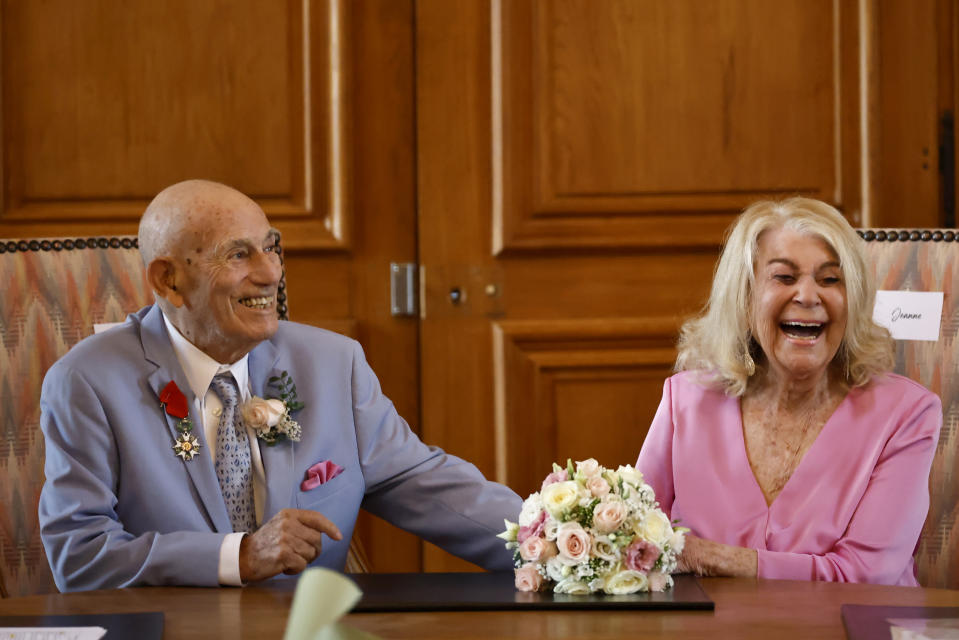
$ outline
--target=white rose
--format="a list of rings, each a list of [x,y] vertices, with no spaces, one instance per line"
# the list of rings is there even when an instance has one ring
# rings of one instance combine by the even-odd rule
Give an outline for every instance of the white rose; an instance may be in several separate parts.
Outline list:
[[[541,495],[543,506],[549,514],[556,518],[561,517],[562,513],[576,505],[579,498],[579,487],[575,481],[567,481],[551,484],[542,490]]]
[[[673,535],[671,524],[666,516],[659,510],[649,510],[643,518],[634,526],[634,531],[637,535],[661,548],[663,548],[672,537]]]
[[[557,583],[557,584],[554,588],[554,593],[574,595],[585,595],[589,593],[589,587],[574,576],[570,576]]]
[[[593,457],[585,460],[577,462],[576,471],[577,475],[581,475],[587,479],[592,478],[600,474],[602,469],[598,462]]]
[[[623,480],[627,484],[629,484],[635,487],[641,487],[644,482],[642,473],[630,465],[619,466],[616,471],[617,476]]]
[[[265,431],[277,425],[286,412],[286,406],[282,400],[276,399],[266,399],[254,397],[241,405],[241,414],[246,425],[255,431]]]
[[[525,500],[518,518],[518,522],[519,526],[524,527],[528,526],[538,518],[543,509],[543,503],[539,493],[533,493]]]
[[[605,581],[604,592],[611,595],[616,595],[629,594],[647,590],[649,582],[646,576],[640,572],[629,570],[624,570],[607,577]]]

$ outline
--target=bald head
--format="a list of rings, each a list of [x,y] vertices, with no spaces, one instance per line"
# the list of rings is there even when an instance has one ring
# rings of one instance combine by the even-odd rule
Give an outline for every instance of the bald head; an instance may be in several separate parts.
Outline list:
[[[225,213],[237,206],[256,206],[250,198],[225,184],[204,180],[187,180],[170,186],[160,192],[149,205],[141,218],[138,233],[138,244],[145,265],[162,256],[183,256],[187,247],[202,247],[203,234],[211,224],[216,224],[218,217],[225,223]]]

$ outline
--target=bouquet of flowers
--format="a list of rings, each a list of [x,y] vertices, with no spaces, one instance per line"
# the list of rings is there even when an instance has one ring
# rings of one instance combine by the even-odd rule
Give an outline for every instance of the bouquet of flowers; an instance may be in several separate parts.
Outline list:
[[[673,586],[671,574],[676,569],[678,556],[682,551],[688,529],[674,526],[659,507],[652,488],[644,482],[642,474],[632,466],[620,466],[614,471],[601,467],[594,458],[575,463],[568,461],[565,469],[554,463],[553,470],[545,479],[539,492],[534,493],[525,500],[517,523],[505,521],[506,531],[498,535],[514,553],[516,588],[522,591],[541,591],[552,587],[554,593],[585,594],[602,591],[608,594],[625,594],[643,591],[662,591]]]

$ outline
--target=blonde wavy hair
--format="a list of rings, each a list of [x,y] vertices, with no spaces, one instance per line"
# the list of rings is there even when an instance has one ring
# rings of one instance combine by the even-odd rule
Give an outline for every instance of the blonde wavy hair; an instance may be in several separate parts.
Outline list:
[[[782,201],[759,201],[746,208],[728,231],[724,248],[716,266],[709,299],[700,314],[684,323],[680,333],[675,371],[696,370],[703,372],[707,381],[721,388],[729,395],[738,397],[745,393],[752,377],[765,375],[765,356],[750,332],[751,295],[755,282],[755,263],[760,235],[765,231],[783,228],[820,238],[826,242],[838,257],[846,288],[847,322],[844,337],[832,364],[848,386],[864,386],[873,376],[891,370],[893,363],[893,341],[888,331],[871,320],[876,292],[866,265],[862,241],[855,231],[834,207],[814,199],[793,197]]]

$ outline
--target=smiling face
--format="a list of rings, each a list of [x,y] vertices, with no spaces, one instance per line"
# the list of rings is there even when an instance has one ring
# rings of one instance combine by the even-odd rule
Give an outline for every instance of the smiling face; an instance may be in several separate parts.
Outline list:
[[[784,228],[767,230],[760,236],[754,270],[755,280],[752,297],[750,330],[765,354],[768,364],[768,375],[783,382],[816,381],[824,377],[843,340],[847,321],[847,303],[845,285],[838,258],[829,245],[821,238]]]
[[[276,297],[281,271],[278,249],[278,235],[271,227],[259,206],[238,191],[217,184],[180,206],[183,218],[177,238],[175,254],[167,259],[172,266],[170,285],[176,285],[165,296],[170,303],[164,309],[173,323],[188,340],[220,363],[233,363],[276,332],[278,325]]]

